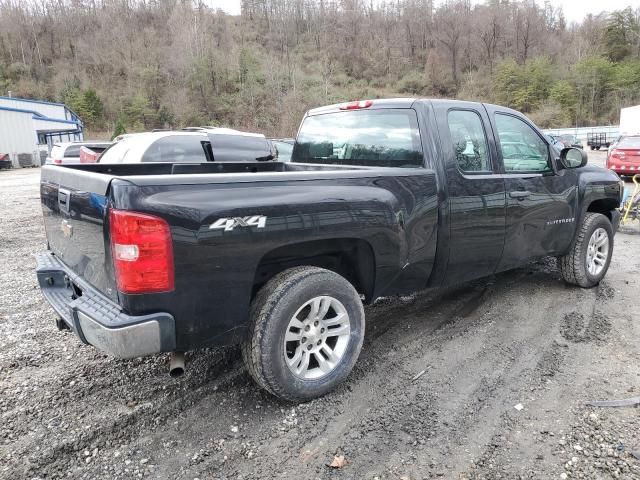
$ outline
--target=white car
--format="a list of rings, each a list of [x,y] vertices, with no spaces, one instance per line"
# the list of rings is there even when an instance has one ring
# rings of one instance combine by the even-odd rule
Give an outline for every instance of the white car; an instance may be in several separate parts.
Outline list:
[[[100,154],[113,144],[111,142],[93,141],[85,141],[81,142],[73,142],[55,143],[46,159],[46,163],[61,164],[67,164],[80,163],[80,150],[83,146],[88,148],[99,154]]]
[[[275,160],[277,152],[269,140],[262,134],[249,133],[225,128],[217,128],[199,127],[175,131],[157,131],[122,135],[116,138],[114,144],[102,154],[98,163],[129,163],[152,162],[183,163],[202,163],[211,161],[226,162],[234,162],[264,160]]]

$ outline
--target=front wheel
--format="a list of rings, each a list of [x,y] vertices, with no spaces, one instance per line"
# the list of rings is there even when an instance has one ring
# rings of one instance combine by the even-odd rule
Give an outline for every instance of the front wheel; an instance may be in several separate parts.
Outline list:
[[[572,284],[587,288],[597,285],[604,277],[609,267],[613,250],[613,229],[611,223],[607,217],[601,214],[588,212],[584,217],[582,223],[577,232],[568,254],[558,258],[559,269],[564,280]]]
[[[252,304],[250,329],[242,348],[244,362],[250,374],[259,385],[277,397],[294,402],[307,401],[327,393],[348,376],[358,357],[363,343],[365,324],[364,309],[358,293],[345,278],[331,271],[320,268],[307,266],[292,268],[277,275],[261,288]]]

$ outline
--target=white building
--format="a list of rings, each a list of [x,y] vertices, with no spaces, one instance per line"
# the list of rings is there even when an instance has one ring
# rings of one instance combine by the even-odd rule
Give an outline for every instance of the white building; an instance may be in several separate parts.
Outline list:
[[[53,143],[71,141],[83,141],[83,124],[81,120],[76,114],[63,104],[44,101],[0,96],[0,153],[8,153],[15,167],[31,164],[40,165],[40,151],[48,151]]]

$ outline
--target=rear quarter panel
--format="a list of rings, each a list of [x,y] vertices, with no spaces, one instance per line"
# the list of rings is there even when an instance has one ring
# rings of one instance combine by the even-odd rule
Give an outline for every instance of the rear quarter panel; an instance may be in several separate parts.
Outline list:
[[[122,303],[130,313],[146,313],[149,309],[169,311],[176,319],[178,348],[185,349],[224,343],[239,339],[247,324],[253,284],[257,267],[263,257],[276,248],[312,240],[335,239],[362,239],[371,246],[375,257],[375,295],[394,290],[414,290],[425,286],[435,258],[437,222],[437,202],[435,172],[421,168],[419,173],[325,180],[137,186],[115,180],[111,186],[114,207],[154,214],[165,218],[171,226],[174,248],[176,288],[174,293],[149,296],[121,296]],[[230,231],[209,228],[219,218],[240,217],[263,214],[267,219],[265,228],[237,227]]]

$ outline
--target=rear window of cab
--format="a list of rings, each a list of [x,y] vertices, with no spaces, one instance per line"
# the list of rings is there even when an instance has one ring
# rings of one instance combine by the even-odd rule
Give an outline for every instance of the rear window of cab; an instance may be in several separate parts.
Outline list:
[[[306,117],[301,126],[291,158],[291,162],[370,166],[415,168],[424,166],[424,161],[416,112],[411,109],[379,109],[377,110],[355,110],[323,114]]]

